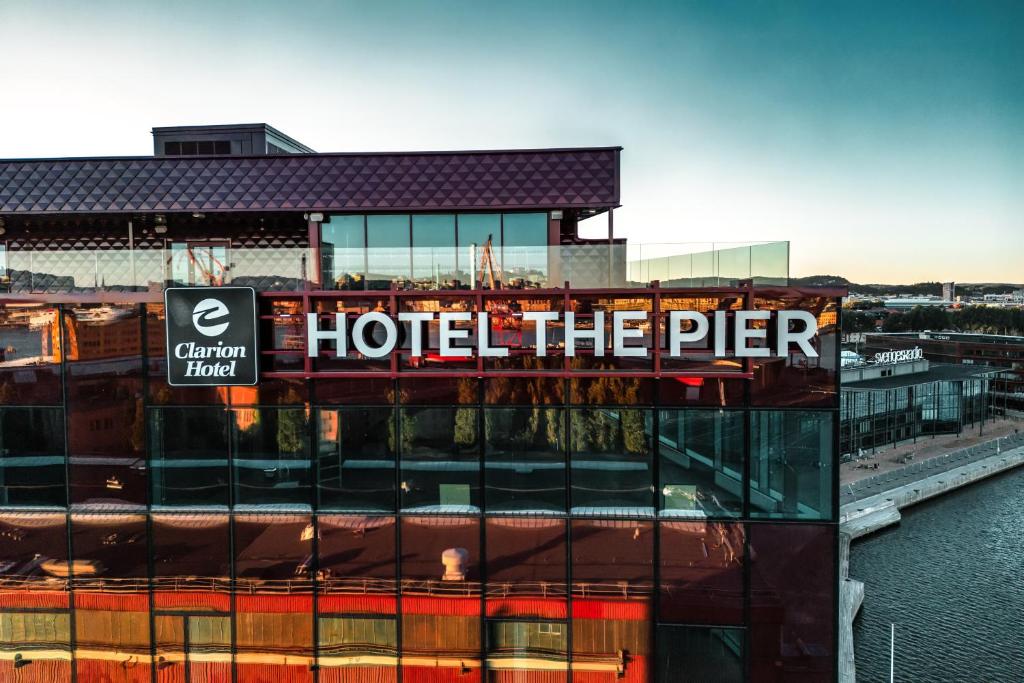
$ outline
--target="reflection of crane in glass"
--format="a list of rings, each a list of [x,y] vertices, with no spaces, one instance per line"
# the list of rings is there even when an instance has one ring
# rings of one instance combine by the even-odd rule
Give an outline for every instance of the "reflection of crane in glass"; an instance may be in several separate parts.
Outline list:
[[[473,277],[473,282],[474,288],[482,288],[485,276],[491,290],[501,287],[503,279],[503,274],[500,266],[494,256],[492,241],[492,235],[489,234],[487,240],[480,248],[480,255],[479,266]],[[471,259],[475,265],[476,259],[471,256]],[[472,246],[476,250],[476,244]]]
[[[213,244],[177,243],[172,245],[171,262],[171,271],[176,275],[173,279],[183,281],[187,284],[203,284],[209,286],[224,286],[227,266],[222,259],[226,259],[226,249],[225,245]],[[178,277],[178,273],[185,274],[185,277]],[[217,258],[218,251],[222,258]]]

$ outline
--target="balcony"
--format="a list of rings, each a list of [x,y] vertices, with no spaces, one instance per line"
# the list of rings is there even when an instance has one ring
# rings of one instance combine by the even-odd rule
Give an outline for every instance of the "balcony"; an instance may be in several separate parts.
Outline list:
[[[15,294],[68,294],[85,295],[101,292],[161,292],[165,286],[250,286],[260,291],[359,290],[539,289],[562,288],[568,283],[575,288],[645,288],[656,280],[666,287],[701,287],[734,286],[743,279],[762,285],[788,284],[789,242],[733,243],[597,243],[531,247],[465,247],[352,249],[324,247],[318,255],[306,248],[235,248],[226,243],[172,244],[160,249],[28,250],[0,251],[0,292]],[[319,255],[319,268],[311,268]]]

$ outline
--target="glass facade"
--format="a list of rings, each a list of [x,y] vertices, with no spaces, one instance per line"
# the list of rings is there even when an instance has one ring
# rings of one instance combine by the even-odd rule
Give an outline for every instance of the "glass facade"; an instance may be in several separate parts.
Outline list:
[[[259,296],[262,380],[254,387],[170,387],[166,382],[163,309],[158,293],[116,303],[61,301],[0,303],[0,436],[0,681],[207,681],[589,683],[677,681],[682,670],[698,681],[832,680],[835,670],[838,377],[835,338],[837,299],[788,290],[693,290],[466,292],[469,283],[528,281],[549,269],[546,212],[335,215],[322,228],[320,257],[326,291]],[[440,356],[437,320],[423,326],[425,354],[414,358],[405,343],[391,357],[335,356],[329,342],[312,358],[304,352],[305,305],[329,327],[336,313],[489,311],[491,343],[515,349],[507,357],[455,359]],[[818,318],[817,357],[719,358],[699,342],[682,358],[666,350],[668,309],[735,312],[744,309],[809,311]],[[539,357],[539,330],[520,315],[526,311],[574,312],[580,327],[591,327],[603,311],[609,349],[614,311],[642,310],[656,317],[638,329],[640,342],[657,350],[642,357],[603,355],[589,342],[567,357],[563,323],[550,325]]]
[[[871,450],[924,436],[958,433],[992,416],[997,401],[991,389],[994,380],[987,376],[953,381],[941,380],[885,389],[865,389],[843,388],[840,405],[840,451],[844,460],[850,460]]]

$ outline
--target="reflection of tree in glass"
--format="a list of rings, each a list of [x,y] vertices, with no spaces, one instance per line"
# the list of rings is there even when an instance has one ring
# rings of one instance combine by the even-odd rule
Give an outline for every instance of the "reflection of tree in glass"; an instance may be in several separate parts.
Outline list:
[[[472,408],[458,408],[455,417],[454,441],[457,446],[470,447],[477,443],[477,411]],[[476,386],[473,381],[464,378],[459,380],[458,391],[458,402],[463,405],[477,403]]]
[[[302,452],[305,441],[305,415],[301,409],[284,409],[277,412],[277,444],[281,453],[296,454]],[[294,389],[290,387],[283,402],[288,405],[293,405],[301,402],[301,398]]]

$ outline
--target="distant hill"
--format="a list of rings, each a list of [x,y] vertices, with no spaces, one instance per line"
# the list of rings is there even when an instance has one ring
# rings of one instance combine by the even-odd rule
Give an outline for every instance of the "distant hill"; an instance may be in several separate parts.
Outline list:
[[[791,284],[798,286],[843,286],[855,293],[881,296],[902,293],[920,296],[927,295],[941,296],[942,292],[942,282],[926,282],[910,284],[854,283],[841,276],[829,275],[815,275],[790,279]],[[1024,287],[1022,284],[1006,283],[956,283],[956,294],[975,296],[1005,293]]]

